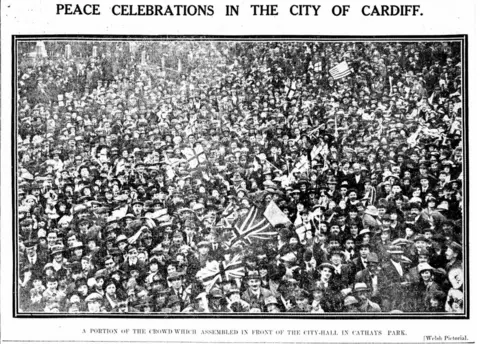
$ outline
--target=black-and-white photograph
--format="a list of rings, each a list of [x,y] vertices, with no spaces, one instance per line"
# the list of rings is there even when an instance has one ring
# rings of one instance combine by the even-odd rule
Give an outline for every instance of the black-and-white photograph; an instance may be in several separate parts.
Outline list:
[[[73,36],[69,38],[24,38],[15,40],[13,137],[14,213],[15,315],[102,315],[216,313],[225,318],[237,313],[266,317],[268,313],[359,317],[366,312],[386,315],[465,316],[468,291],[466,210],[468,181],[466,151],[465,39],[457,37],[397,38],[211,38],[94,38]]]

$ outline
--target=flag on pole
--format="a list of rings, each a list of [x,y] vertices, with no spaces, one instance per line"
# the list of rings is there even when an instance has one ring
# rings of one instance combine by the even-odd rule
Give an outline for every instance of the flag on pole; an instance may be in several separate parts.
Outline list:
[[[322,150],[324,149],[325,145],[323,146],[319,144],[313,147],[310,153],[310,156],[312,160],[316,158],[320,153],[321,155]],[[328,147],[327,150],[328,152]]]
[[[65,57],[66,59],[70,59],[71,57],[71,45],[69,44],[68,43],[65,47]]]
[[[310,168],[310,163],[307,156],[303,155],[299,158],[301,159],[296,163],[294,169],[293,168],[292,172],[298,172],[302,173],[303,172],[307,172]]]
[[[200,164],[206,161],[207,159],[202,145],[198,144],[193,149],[191,148],[185,148],[182,152],[185,156],[190,167],[191,168],[195,168]]]
[[[272,199],[265,210],[264,214],[265,218],[269,221],[272,226],[275,226],[281,224],[288,224],[286,225],[292,224],[287,215],[285,215],[282,211]]]
[[[36,43],[36,57],[44,57],[44,58],[48,57],[48,54],[46,50],[45,43],[42,41],[40,41]]]
[[[309,231],[311,231],[311,225],[307,223],[303,223],[302,221],[302,223],[295,225],[295,231],[301,243],[304,243],[306,239],[306,233]]]
[[[296,81],[294,80],[289,80],[291,81],[287,81],[287,83],[285,87],[285,90],[287,99],[291,99],[294,95],[296,91]]]
[[[329,71],[330,74],[335,80],[340,79],[352,73],[352,70],[348,65],[346,61],[344,61],[331,68]]]
[[[262,165],[259,162],[259,158],[256,156],[254,156],[253,161],[253,171],[257,171],[261,169],[262,169]]]
[[[235,246],[243,242],[252,243],[252,239],[266,240],[277,235],[277,231],[273,230],[267,219],[257,207],[252,206],[249,210],[246,216],[239,218],[234,225],[232,229],[234,237],[228,242],[228,246],[231,247]]]
[[[337,117],[335,113],[335,116],[334,120],[335,128],[334,137],[337,138],[339,137],[338,129],[337,124]]]
[[[115,174],[116,176],[122,172],[126,170],[126,164],[124,159],[120,159],[117,163],[115,167]]]
[[[238,207],[235,203],[231,202],[225,209],[222,213],[221,215],[222,219],[220,223],[224,226],[229,228],[233,226],[233,224],[238,218]]]

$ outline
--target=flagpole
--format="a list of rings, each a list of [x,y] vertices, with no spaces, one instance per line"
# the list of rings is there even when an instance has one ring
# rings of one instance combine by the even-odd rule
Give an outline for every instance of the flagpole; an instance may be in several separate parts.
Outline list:
[[[265,161],[276,170],[281,170],[279,169],[275,166],[269,161],[268,160],[267,158]]]
[[[337,139],[338,139],[339,134],[338,136],[337,120],[337,115],[335,112],[334,117],[335,131],[334,135],[336,140]]]

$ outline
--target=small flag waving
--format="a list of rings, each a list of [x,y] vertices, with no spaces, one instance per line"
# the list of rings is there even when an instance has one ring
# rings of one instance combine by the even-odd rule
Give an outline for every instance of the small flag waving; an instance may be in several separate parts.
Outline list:
[[[231,228],[238,217],[238,207],[235,203],[230,203],[225,209],[222,213],[221,216],[222,217],[221,224],[225,226],[226,227]]]
[[[207,159],[202,145],[198,145],[194,148],[185,148],[182,152],[185,156],[190,167],[191,168],[195,168],[200,164],[206,161]]]
[[[168,214],[168,209],[164,208],[162,209],[160,209],[152,213],[148,213],[145,215],[146,217],[151,219],[155,219],[161,222],[165,222],[170,220],[170,218]]]
[[[276,204],[272,199],[268,205],[264,213],[265,218],[269,221],[272,226],[275,226],[279,224],[291,224],[291,222],[286,214],[282,212],[280,208],[276,205]]]
[[[417,129],[417,131],[412,134],[407,138],[407,142],[410,148],[416,146],[418,139],[419,134],[422,128],[421,127]]]
[[[285,88],[285,91],[287,95],[287,99],[291,99],[294,95],[296,90],[296,81],[294,80],[290,80],[292,81],[287,81]]]
[[[208,293],[213,286],[218,282],[234,280],[238,278],[242,278],[245,274],[242,260],[240,256],[236,254],[231,260],[227,261],[218,262],[214,261],[213,264],[209,264],[204,268],[199,271],[196,275],[197,279],[201,281],[207,293]]]
[[[127,213],[128,209],[128,205],[126,205],[122,207],[117,209],[112,212],[111,216],[107,217],[107,222],[110,222],[118,220],[124,218]]]
[[[347,62],[343,61],[332,68],[329,71],[330,74],[335,80],[340,79],[352,73],[352,69],[348,66]]]
[[[320,153],[322,148],[319,144],[318,146],[314,146],[311,151],[310,154],[310,156],[312,160],[316,158]]]
[[[295,165],[293,171],[292,169],[292,173],[295,172],[301,172],[299,173],[307,172],[310,168],[310,163],[307,156],[303,155],[304,156],[301,156],[299,160]]]
[[[234,236],[229,242],[228,245],[231,247],[235,246],[243,242],[252,243],[252,239],[266,240],[278,234],[271,226],[267,219],[258,208],[253,206],[249,210],[246,216],[240,217],[234,225],[232,229]]]
[[[310,153],[310,156],[312,160],[316,158],[319,154],[320,155],[324,157],[329,154],[328,144],[322,144],[324,145],[319,144],[319,145],[313,147]]]
[[[295,231],[298,236],[299,239],[302,244],[305,243],[306,237],[306,233],[309,231],[311,231],[311,225],[308,223],[303,223],[302,221],[302,223],[295,226]]]

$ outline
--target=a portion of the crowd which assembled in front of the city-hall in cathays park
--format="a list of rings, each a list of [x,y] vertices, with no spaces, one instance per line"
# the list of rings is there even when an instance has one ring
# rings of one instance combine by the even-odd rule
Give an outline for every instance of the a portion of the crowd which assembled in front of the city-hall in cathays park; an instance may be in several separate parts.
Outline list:
[[[18,313],[242,313],[437,313],[464,313],[464,191],[462,77],[461,42],[396,42],[130,41],[46,41],[17,42],[16,99],[16,229],[16,280]]]

